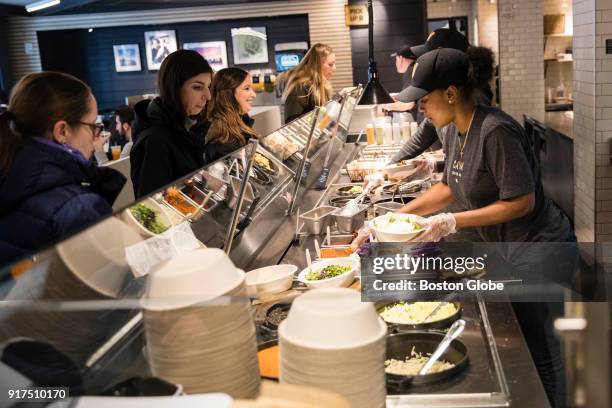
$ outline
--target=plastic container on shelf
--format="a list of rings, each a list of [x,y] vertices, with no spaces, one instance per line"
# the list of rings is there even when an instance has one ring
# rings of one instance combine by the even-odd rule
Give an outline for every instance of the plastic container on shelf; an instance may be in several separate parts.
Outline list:
[[[385,122],[383,126],[384,132],[384,144],[389,146],[393,144],[393,138],[392,127],[391,123],[387,122]]]
[[[366,127],[367,143],[368,145],[372,145],[376,143],[375,130],[373,125],[371,124],[367,124]]]
[[[405,142],[409,140],[411,136],[411,129],[410,122],[403,122],[401,126],[401,136],[403,141]]]
[[[376,120],[375,126],[376,144],[379,145],[383,145],[384,143],[384,122],[378,119]]]
[[[396,122],[392,124],[393,140],[393,144],[395,145],[399,145],[403,142],[402,141],[401,131],[400,124]]]

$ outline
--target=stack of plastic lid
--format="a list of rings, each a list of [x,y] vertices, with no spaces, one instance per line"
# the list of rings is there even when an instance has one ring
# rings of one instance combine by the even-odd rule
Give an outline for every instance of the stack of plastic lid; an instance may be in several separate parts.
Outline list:
[[[149,360],[153,375],[183,386],[186,393],[224,392],[235,398],[255,398],[259,392],[260,380],[257,357],[257,348],[254,324],[246,291],[244,272],[236,268],[224,252],[218,249],[199,249],[176,257],[159,266],[151,275],[144,305],[144,318]]]
[[[385,407],[386,394],[384,364],[386,349],[385,337],[387,332],[386,325],[379,317],[371,303],[361,303],[359,292],[343,288],[330,288],[313,290],[295,299],[288,316],[279,326],[280,364],[280,382],[285,383],[318,387],[335,392],[347,398],[353,407]]]

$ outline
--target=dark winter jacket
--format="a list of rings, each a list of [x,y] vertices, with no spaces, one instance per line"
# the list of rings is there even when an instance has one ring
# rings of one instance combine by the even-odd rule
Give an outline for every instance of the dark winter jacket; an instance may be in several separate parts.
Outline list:
[[[296,119],[300,116],[314,109],[316,104],[312,96],[308,94],[308,87],[305,85],[299,85],[294,88],[287,96],[284,107],[284,111],[285,123],[288,123]]]
[[[8,175],[0,175],[0,266],[17,259],[63,238],[112,212],[112,205],[126,181],[125,177],[115,170],[107,167],[99,167],[84,158],[81,154],[49,141],[31,137],[18,151]]]
[[[212,142],[208,141],[205,145],[205,160],[207,164],[215,161],[245,146],[251,137],[252,136],[243,132],[242,135],[246,141],[243,145],[238,138],[232,138],[226,143]],[[248,115],[243,115],[242,120],[247,126],[252,127],[255,121]]]
[[[183,121],[174,117],[169,109],[163,106],[161,99],[157,98],[153,100],[143,100],[135,105],[135,118],[133,132],[134,144],[130,152],[131,174],[134,191],[136,198],[140,198],[161,188],[204,166],[204,138],[208,128],[208,123],[201,123],[187,130]]]

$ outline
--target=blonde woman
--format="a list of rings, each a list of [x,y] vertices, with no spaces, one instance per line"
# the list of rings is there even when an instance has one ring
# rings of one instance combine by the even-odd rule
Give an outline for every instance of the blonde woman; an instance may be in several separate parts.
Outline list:
[[[312,110],[317,105],[321,106],[331,98],[331,78],[336,68],[335,55],[331,47],[321,43],[317,43],[309,49],[304,58],[298,65],[287,73],[284,81],[286,85],[283,94],[283,100],[285,104],[285,124],[304,114]]]
[[[214,161],[244,146],[251,137],[257,137],[257,133],[252,128],[254,121],[248,114],[256,95],[252,86],[252,79],[248,72],[236,67],[222,69],[217,72],[213,80],[211,88],[212,98],[208,110],[208,119],[212,123],[206,136],[205,155],[207,164]]]

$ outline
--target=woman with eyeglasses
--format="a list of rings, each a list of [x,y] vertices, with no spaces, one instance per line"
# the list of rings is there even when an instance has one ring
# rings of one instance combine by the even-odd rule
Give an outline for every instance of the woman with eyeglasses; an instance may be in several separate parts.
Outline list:
[[[54,72],[41,72],[25,76],[14,88],[7,110],[0,115],[0,265],[33,252],[48,244],[63,238],[112,212],[112,205],[126,181],[125,177],[115,170],[107,167],[98,167],[90,161],[94,148],[94,142],[100,135],[104,125],[97,123],[97,103],[89,87],[78,79],[66,74]]]

